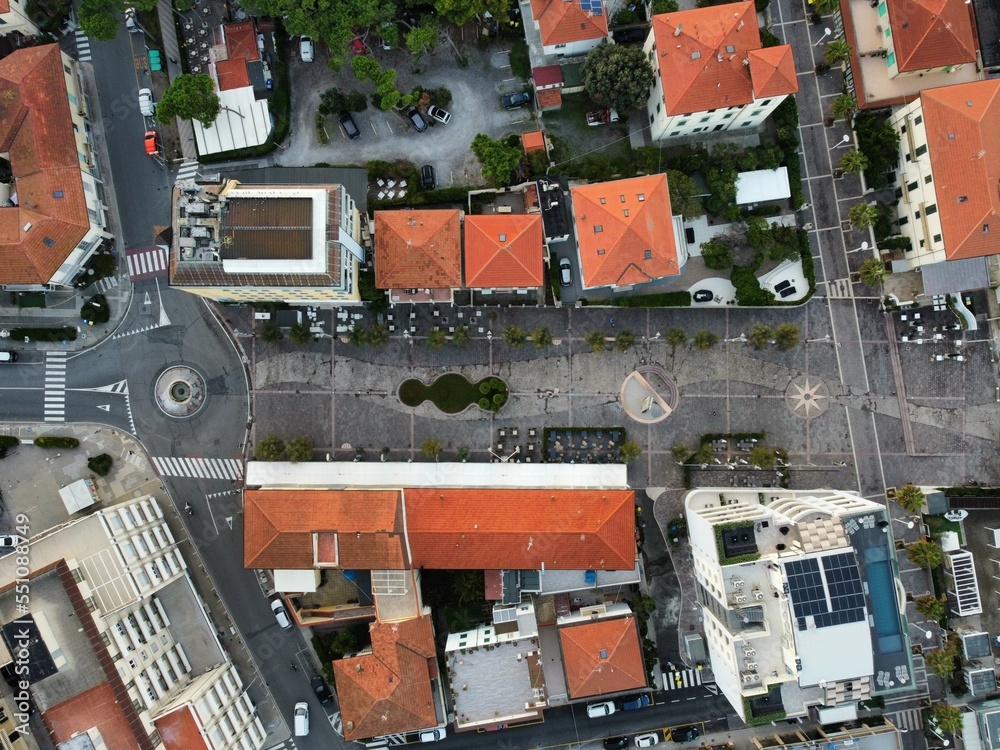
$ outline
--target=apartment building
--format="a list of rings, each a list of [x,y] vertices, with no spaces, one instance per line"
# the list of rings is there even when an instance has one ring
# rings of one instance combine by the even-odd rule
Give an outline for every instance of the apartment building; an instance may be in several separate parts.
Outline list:
[[[532,19],[540,37],[544,55],[559,58],[581,56],[608,39],[608,20],[604,0],[531,0],[530,6]]]

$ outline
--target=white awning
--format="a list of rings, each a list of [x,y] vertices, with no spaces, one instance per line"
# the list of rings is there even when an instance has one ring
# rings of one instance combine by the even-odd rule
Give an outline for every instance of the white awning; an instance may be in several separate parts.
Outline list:
[[[772,170],[758,170],[739,173],[736,180],[736,204],[741,205],[786,199],[791,196],[787,167],[780,167]]]
[[[96,491],[92,483],[89,479],[83,478],[59,490],[59,494],[66,508],[67,512],[71,515],[94,504],[97,500]]]
[[[252,87],[246,87],[218,92],[221,105],[219,116],[210,128],[206,128],[197,121],[192,121],[198,153],[202,155],[206,155],[253,147],[263,144],[270,134],[272,127],[271,117],[266,99],[256,100]]]
[[[317,589],[320,582],[320,571],[316,569],[309,570],[273,570],[275,591],[284,594],[293,594],[314,593]]]

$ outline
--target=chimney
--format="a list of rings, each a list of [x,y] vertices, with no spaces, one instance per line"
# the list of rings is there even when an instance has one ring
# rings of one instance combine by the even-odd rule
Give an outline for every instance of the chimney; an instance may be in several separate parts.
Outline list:
[[[680,35],[682,31],[683,25],[679,23],[675,29],[674,34],[675,38],[676,37]]]

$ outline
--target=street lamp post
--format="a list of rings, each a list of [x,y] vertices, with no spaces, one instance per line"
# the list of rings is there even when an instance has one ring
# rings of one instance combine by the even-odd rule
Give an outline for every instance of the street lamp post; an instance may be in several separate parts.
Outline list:
[[[832,34],[832,30],[828,27],[825,27],[823,35],[819,39],[813,46],[817,46],[822,43],[825,38]]]
[[[870,246],[867,241],[863,241],[860,247],[858,248],[846,251],[846,255],[860,251],[867,251]]]
[[[746,335],[742,333],[737,337],[724,339],[724,342],[733,342],[746,343],[747,341]]]
[[[850,134],[844,134],[840,142],[830,148],[830,151],[840,148],[846,145],[850,142]]]

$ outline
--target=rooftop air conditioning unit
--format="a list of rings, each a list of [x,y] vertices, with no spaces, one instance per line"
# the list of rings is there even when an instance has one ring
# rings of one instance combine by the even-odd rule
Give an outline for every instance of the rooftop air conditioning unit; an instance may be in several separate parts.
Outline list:
[[[746,596],[747,595],[740,594],[736,595],[734,600],[738,604],[742,604],[747,602],[748,600]]]
[[[758,666],[756,662],[747,662],[746,664],[746,668],[751,671],[756,671]]]

